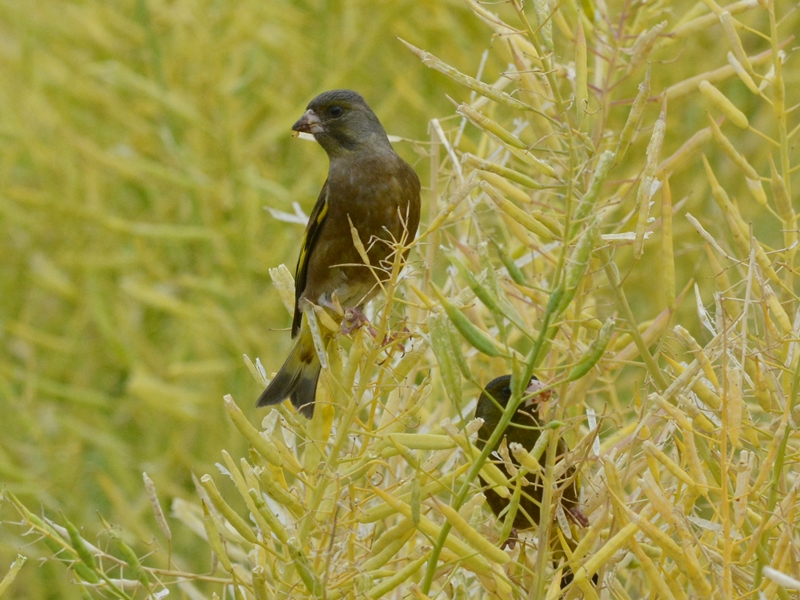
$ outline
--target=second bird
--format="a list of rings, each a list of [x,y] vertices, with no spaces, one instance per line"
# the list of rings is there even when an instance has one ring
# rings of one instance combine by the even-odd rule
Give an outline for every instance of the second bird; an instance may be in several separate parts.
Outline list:
[[[529,398],[518,407],[503,435],[507,445],[517,443],[530,452],[538,439],[542,428],[538,405],[550,398],[551,392],[540,392],[544,387],[534,376],[524,392]],[[477,403],[475,417],[483,419],[484,423],[478,431],[477,446],[483,448],[496,428],[511,397],[511,375],[506,375],[496,378],[487,384]],[[530,482],[522,487],[518,510],[514,516],[513,525],[514,530],[527,530],[539,525],[543,489],[541,480],[535,473],[529,473],[524,476]],[[578,483],[574,467],[570,466],[558,484],[563,487],[560,500],[561,506],[572,521],[584,527],[590,524],[580,508]],[[481,478],[487,502],[496,516],[502,517],[509,505],[509,499],[501,497]],[[561,577],[561,586],[565,588],[572,580],[572,574],[567,567]],[[562,437],[558,442],[558,457],[564,456],[569,450]],[[497,465],[507,477],[511,477],[503,461],[497,461]],[[543,470],[546,465],[546,455],[542,454],[539,462]],[[502,444],[502,440],[493,448],[493,455]],[[509,452],[511,462],[516,466],[520,466]],[[597,584],[597,575],[592,579]]]
[[[330,163],[328,176],[307,224],[295,274],[296,287],[292,337],[297,339],[285,363],[258,400],[257,406],[275,405],[288,397],[297,410],[310,419],[313,415],[317,384],[321,368],[307,321],[303,315],[315,305],[346,312],[342,328],[362,323],[362,306],[381,289],[379,284],[389,279],[395,243],[402,241],[407,245],[415,238],[420,216],[420,181],[414,170],[394,150],[378,118],[359,94],[349,90],[333,90],[319,95],[311,101],[302,117],[292,127],[293,131],[310,133],[327,153]],[[351,223],[366,250],[369,266],[365,264],[354,242]]]

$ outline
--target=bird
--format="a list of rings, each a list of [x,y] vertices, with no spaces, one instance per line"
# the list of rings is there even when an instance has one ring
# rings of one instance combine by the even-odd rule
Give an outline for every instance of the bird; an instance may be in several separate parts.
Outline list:
[[[396,243],[408,247],[415,237],[420,217],[421,191],[420,181],[414,169],[395,152],[381,123],[362,96],[354,91],[342,89],[324,92],[311,100],[301,118],[293,125],[292,130],[311,134],[329,157],[329,172],[306,226],[295,273],[295,300],[291,336],[296,340],[286,361],[256,402],[258,407],[278,404],[289,397],[296,410],[309,419],[313,417],[316,392],[321,366],[305,314],[317,305],[342,315],[341,328],[345,335],[365,323],[362,306],[381,290],[381,284],[389,279]],[[357,248],[351,228],[356,231],[368,259],[368,266]]]
[[[534,447],[543,427],[538,406],[551,398],[553,392],[545,391],[541,382],[533,375],[524,393],[529,397],[517,409],[502,438],[492,450],[492,455],[497,456],[497,450],[503,444],[517,443],[529,451]],[[477,434],[477,446],[482,450],[497,426],[512,395],[511,386],[511,375],[504,375],[494,379],[486,385],[476,405],[475,417],[484,420]],[[528,484],[522,487],[519,505],[513,521],[513,530],[509,540],[516,538],[516,531],[531,529],[539,525],[540,517],[540,508],[543,492],[541,477],[532,473],[525,473]],[[586,527],[590,524],[580,507],[579,490],[575,467],[570,466],[558,484],[564,486],[560,501],[567,516],[578,525]],[[481,478],[487,503],[495,515],[499,517],[508,506],[511,499],[502,497]],[[562,589],[571,583],[574,574],[566,567],[560,582]],[[562,457],[570,450],[562,437],[558,441],[557,456]],[[511,477],[502,459],[496,464],[507,477]],[[540,463],[544,470],[547,455],[541,454]],[[509,454],[512,464],[519,466],[516,460]],[[597,583],[596,573],[592,580]]]

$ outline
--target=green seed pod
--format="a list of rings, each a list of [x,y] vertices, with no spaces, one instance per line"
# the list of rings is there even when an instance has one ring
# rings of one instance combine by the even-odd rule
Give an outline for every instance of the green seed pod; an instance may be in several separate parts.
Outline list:
[[[454,406],[460,411],[462,404],[462,383],[459,371],[456,367],[454,357],[456,350],[452,347],[451,340],[447,327],[447,322],[442,314],[436,314],[429,319],[429,331],[431,346],[439,366],[440,374],[447,394]]]
[[[88,547],[76,528],[71,522],[64,518],[65,524],[70,540],[72,546],[77,553],[82,563],[90,570],[92,579],[85,579],[93,583],[98,581],[97,572],[97,567],[94,555]]]
[[[558,305],[557,313],[562,312],[569,304],[575,295],[588,266],[597,237],[600,219],[596,217],[589,225],[580,237],[572,254],[569,265],[567,267],[563,286],[564,290],[563,295]]]
[[[703,80],[699,85],[699,89],[704,96],[722,112],[726,115],[733,124],[740,128],[745,129],[749,129],[749,122],[745,114],[740,110],[720,91],[707,80]]]
[[[610,317],[605,322],[598,335],[592,342],[586,352],[577,363],[570,371],[567,377],[567,381],[574,381],[584,376],[601,359],[611,339],[615,330],[615,321],[614,317]]]
[[[227,572],[231,573],[233,569],[231,562],[223,546],[219,531],[217,527],[214,519],[205,501],[202,501],[203,515],[203,523],[209,544],[212,550],[219,560],[220,563]]]
[[[636,131],[640,122],[649,97],[651,88],[650,79],[650,66],[648,65],[644,80],[638,85],[638,92],[630,111],[626,122],[621,133],[617,147],[616,153],[617,157],[621,159],[625,154]]]
[[[574,214],[572,227],[570,233],[570,237],[574,235],[580,223],[588,217],[596,203],[599,197],[600,191],[611,168],[613,166],[616,155],[613,151],[604,151],[601,155],[594,170],[586,192],[582,198]]]
[[[323,594],[323,587],[318,575],[313,569],[307,558],[303,553],[302,550],[292,543],[287,544],[289,552],[297,570],[298,574],[308,590],[314,597],[321,597]]]
[[[125,543],[119,531],[115,529],[101,516],[100,517],[106,532],[112,540],[125,561],[127,563],[133,577],[137,579],[143,586],[148,587],[150,584],[145,571],[142,570],[140,560],[131,547]]]
[[[495,174],[531,189],[542,189],[544,186],[528,176],[510,168],[490,162],[473,154],[465,153],[462,157],[462,165],[467,165],[486,172]]]
[[[207,474],[202,476],[200,480],[203,487],[212,503],[215,507],[228,521],[233,527],[243,538],[252,543],[256,543],[257,539],[250,525],[232,508],[225,502],[217,488],[211,476]]]
[[[492,357],[501,356],[501,352],[490,337],[476,326],[451,302],[444,296],[439,288],[434,284],[431,285],[434,293],[450,319],[468,343],[485,355]]]
[[[492,242],[496,249],[499,257],[506,269],[510,277],[516,284],[527,287],[528,283],[522,271],[510,255],[508,255],[500,245],[493,241]]]
[[[268,536],[270,532],[274,534],[281,543],[288,544],[288,536],[283,526],[278,519],[267,505],[259,493],[255,489],[250,489],[249,494],[250,498],[259,514],[267,525],[269,531],[262,531],[263,536]]]

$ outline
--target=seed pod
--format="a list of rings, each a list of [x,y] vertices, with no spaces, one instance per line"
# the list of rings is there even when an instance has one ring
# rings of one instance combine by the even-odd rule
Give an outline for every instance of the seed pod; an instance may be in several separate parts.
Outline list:
[[[775,319],[781,327],[784,335],[792,335],[792,322],[777,297],[768,284],[764,284],[763,288],[765,297],[770,310],[775,315]]]
[[[140,582],[144,587],[149,587],[150,583],[145,571],[141,569],[141,563],[138,557],[131,547],[124,541],[119,531],[113,527],[100,515],[101,521],[106,530],[106,532],[112,540],[120,553],[127,564],[132,576]]]
[[[484,559],[482,555],[476,554],[472,548],[455,536],[447,536],[445,542],[446,547],[461,558],[470,569],[474,569],[478,572],[489,574],[491,570],[489,563]],[[409,505],[390,494],[374,486],[371,486],[374,493],[382,499],[398,513],[411,520],[411,509]],[[420,519],[418,529],[430,538],[435,539],[440,535],[441,527],[423,515]]]
[[[486,84],[460,72],[456,69],[442,61],[428,52],[420,49],[399,38],[401,42],[419,58],[425,66],[437,70],[462,85],[492,100],[516,110],[534,110],[537,114],[541,112],[490,85]]]
[[[629,69],[632,70],[637,67],[639,63],[647,57],[652,49],[656,41],[662,32],[668,25],[668,21],[663,21],[640,34],[630,50],[631,57],[630,62]]]
[[[567,307],[574,297],[586,271],[597,239],[600,220],[597,216],[588,226],[581,235],[573,251],[566,269],[563,287],[559,286],[552,294],[548,306],[557,300],[556,313],[560,314]]]
[[[460,347],[452,348],[451,338],[447,329],[447,322],[442,314],[433,314],[429,321],[429,332],[432,349],[439,365],[439,369],[446,392],[454,406],[460,411],[462,404],[462,383],[459,371],[454,363],[454,356],[456,352],[460,353]]]
[[[728,52],[727,57],[729,65],[734,69],[734,71],[740,79],[753,94],[758,95],[762,95],[757,85],[742,64],[732,52]]]
[[[287,543],[288,550],[289,554],[292,559],[298,574],[301,580],[314,598],[322,597],[324,593],[322,583],[318,575],[313,569],[307,558],[300,548],[293,543]]]
[[[490,263],[485,244],[481,244],[478,249],[482,249],[481,254],[481,263],[486,265],[484,271],[486,275],[483,279],[488,285],[484,285],[450,250],[444,252],[452,264],[456,267],[460,274],[467,282],[470,288],[475,294],[491,312],[498,325],[502,321],[501,317],[505,317],[522,332],[527,334],[527,328],[521,317],[512,304],[510,303],[494,277],[494,268]]]
[[[491,185],[485,181],[481,181],[480,185],[482,189],[502,211],[509,215],[512,219],[521,224],[527,229],[545,240],[550,241],[554,237],[550,231],[542,224],[531,217],[530,214],[520,209],[512,202],[503,196]]]
[[[656,173],[660,175],[677,171],[678,167],[690,159],[705,146],[712,137],[712,133],[709,128],[705,128],[698,131],[693,135],[677,150],[671,155],[662,161],[656,169]]]
[[[528,282],[523,273],[512,257],[507,254],[502,246],[495,241],[491,240],[496,249],[501,261],[506,268],[507,271],[512,280],[515,283],[521,286],[527,286]]]
[[[255,600],[270,600],[271,596],[267,587],[266,572],[264,566],[258,565],[251,570],[254,596],[255,596]]]
[[[433,498],[434,503],[439,511],[468,544],[489,560],[501,564],[508,564],[511,560],[510,556],[505,552],[492,544],[484,537],[469,525],[458,512],[448,505],[441,502]]]
[[[554,47],[553,42],[552,27],[551,8],[547,0],[534,0],[533,2],[535,13],[537,17],[539,27],[538,32],[547,49],[552,51]]]
[[[777,211],[784,223],[784,227],[785,237],[788,232],[787,230],[795,230],[793,226],[795,215],[786,185],[783,178],[778,172],[770,155],[771,185],[774,199]],[[788,248],[794,240],[785,240]],[[795,231],[794,238],[798,237]]]
[[[380,583],[365,591],[364,594],[367,598],[384,598],[393,590],[403,584],[407,584],[415,574],[429,558],[430,550],[415,560],[411,561],[404,567],[391,576],[383,579]]]
[[[491,357],[496,357],[502,354],[493,341],[489,336],[471,322],[458,308],[444,296],[441,291],[435,284],[430,284],[434,293],[450,319],[468,343],[484,354]]]
[[[707,80],[702,80],[698,86],[702,94],[724,114],[729,118],[734,125],[743,129],[749,129],[749,123],[745,114],[741,111],[721,92]]]
[[[651,71],[650,65],[648,65],[644,79],[638,86],[638,92],[620,136],[616,152],[617,159],[621,159],[624,156],[635,133],[639,126],[651,89],[650,77]]]
[[[708,117],[712,133],[715,140],[725,152],[734,162],[738,166],[742,169],[747,178],[755,180],[759,180],[759,176],[755,169],[750,164],[743,155],[738,152],[733,145],[723,133],[709,112]]]
[[[269,273],[273,283],[278,291],[282,301],[285,307],[290,314],[294,314],[294,300],[295,292],[294,279],[285,264],[281,264],[276,268],[270,268]]]
[[[576,110],[578,114],[578,119],[581,119],[584,111],[588,110],[588,81],[587,72],[588,68],[587,59],[587,50],[586,41],[581,18],[577,18],[577,29],[575,37],[575,68],[576,72],[575,79],[576,103]]]
[[[578,205],[573,218],[574,222],[570,233],[570,237],[574,235],[576,229],[582,221],[588,217],[596,203],[599,197],[601,189],[610,170],[614,163],[615,153],[607,150],[602,153],[593,171],[591,179],[586,192]]]
[[[604,324],[596,338],[592,341],[589,347],[582,357],[573,367],[567,376],[566,380],[571,382],[581,378],[593,368],[602,357],[615,331],[615,321],[614,317],[609,317]]]
[[[664,271],[663,278],[665,282],[665,291],[667,307],[671,311],[675,311],[676,305],[675,264],[674,259],[673,236],[673,207],[669,177],[666,175],[663,181],[662,198],[662,264]]]
[[[512,443],[509,448],[512,453],[519,463],[523,467],[529,472],[538,474],[542,474],[542,468],[539,460],[547,447],[551,433],[551,429],[543,429],[540,434],[534,446],[530,451],[526,450],[523,446],[517,443]]]
[[[217,527],[214,519],[205,501],[201,501],[203,512],[203,523],[209,545],[216,556],[220,563],[227,572],[232,572],[232,565],[226,551],[223,546],[219,531]]]
[[[285,488],[280,485],[273,477],[269,468],[263,468],[258,475],[258,481],[268,495],[292,513],[295,517],[300,518],[307,514],[307,510],[301,502]]]
[[[99,583],[99,578],[97,572],[97,566],[94,555],[85,542],[75,526],[68,520],[64,518],[65,525],[70,539],[71,544],[80,559],[81,563],[76,563],[73,565],[80,576],[85,580],[91,583]]]
[[[723,11],[719,16],[720,21],[731,46],[733,53],[740,64],[745,68],[747,73],[753,73],[753,68],[749,58],[745,52],[741,41],[735,28],[736,23],[729,11]]]
[[[171,531],[156,493],[155,484],[147,474],[146,472],[142,472],[144,487],[152,508],[158,525],[166,539],[170,541],[172,540]]]
[[[249,542],[255,544],[257,539],[250,525],[232,508],[223,499],[210,475],[206,474],[200,478],[201,483],[213,505],[220,512],[236,531],[240,535]]]
[[[276,466],[285,468],[293,474],[297,475],[303,470],[293,455],[287,462],[287,457],[282,455],[275,447],[267,437],[263,436],[250,422],[238,406],[230,395],[224,395],[224,404],[230,418],[234,425],[250,444],[254,448],[258,451],[261,456],[271,464]]]
[[[491,119],[471,107],[467,104],[462,104],[457,107],[456,112],[466,118],[480,129],[494,136],[504,144],[519,149],[526,149],[527,146],[516,136]]]
[[[370,558],[366,560],[363,565],[364,571],[372,571],[382,567],[391,559],[395,558],[398,552],[415,532],[415,528],[413,524],[410,520],[403,518],[398,524],[387,530],[377,538],[372,545]]]
[[[465,153],[462,157],[462,164],[473,167],[485,172],[495,174],[506,179],[532,189],[543,189],[542,185],[528,176],[510,168],[490,162],[471,153]]]

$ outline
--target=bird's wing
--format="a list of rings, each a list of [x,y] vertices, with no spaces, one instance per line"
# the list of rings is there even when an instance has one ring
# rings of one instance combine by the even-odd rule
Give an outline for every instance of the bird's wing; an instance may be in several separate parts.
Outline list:
[[[299,300],[306,286],[309,259],[326,217],[329,209],[329,187],[327,179],[321,190],[320,194],[309,219],[301,244],[301,250],[295,274],[295,300],[294,315],[292,327],[292,338],[296,336],[300,330],[302,319],[302,313],[298,307]]]

